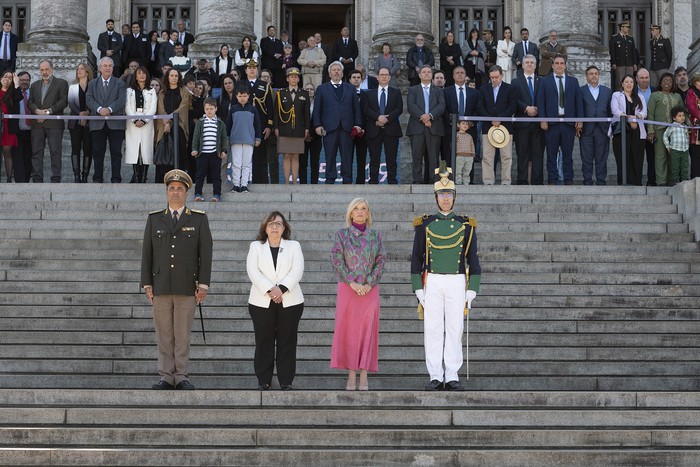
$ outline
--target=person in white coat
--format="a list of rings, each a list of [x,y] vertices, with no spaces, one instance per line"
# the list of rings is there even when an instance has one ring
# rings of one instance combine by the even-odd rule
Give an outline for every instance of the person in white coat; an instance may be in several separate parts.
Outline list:
[[[277,368],[277,376],[282,390],[291,390],[296,371],[296,354],[298,325],[303,312],[304,298],[299,284],[304,270],[304,260],[300,244],[290,239],[291,228],[282,213],[275,211],[266,216],[260,227],[256,241],[251,243],[246,264],[248,275],[252,283],[248,304],[249,312],[253,322],[255,337],[254,369],[258,382],[258,390],[269,390],[276,362]]]
[[[134,172],[130,183],[146,183],[148,166],[153,163],[154,141],[154,120],[144,118],[136,118],[127,120],[125,136],[125,163],[133,165]],[[140,65],[134,73],[135,78],[132,86],[126,90],[126,98],[125,115],[137,117],[156,114],[158,101],[156,91],[150,85],[150,77],[146,68]]]
[[[512,32],[509,26],[505,26],[503,34],[503,40],[499,40],[497,44],[497,59],[496,64],[502,68],[503,72],[503,82],[510,84],[513,74],[515,70],[515,66],[512,62],[512,57],[514,52],[515,44],[512,40]]]

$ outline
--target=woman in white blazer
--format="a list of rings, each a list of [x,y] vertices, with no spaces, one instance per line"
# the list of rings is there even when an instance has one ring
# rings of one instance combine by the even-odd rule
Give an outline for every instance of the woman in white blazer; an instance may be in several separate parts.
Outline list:
[[[622,185],[622,160],[621,131],[615,132],[615,127],[619,125],[619,119],[621,115],[643,119],[647,117],[647,106],[645,98],[639,92],[636,82],[630,74],[624,76],[619,84],[621,91],[613,92],[611,100],[611,111],[614,119],[618,120],[617,125],[613,120],[608,135],[613,138],[613,150],[617,167],[617,177],[618,185]],[[621,130],[627,132],[627,150],[625,155],[627,170],[627,184],[642,186],[645,141],[647,137],[644,123],[628,122],[627,128]]]
[[[503,81],[509,84],[511,83],[512,75],[515,68],[512,62],[512,58],[515,44],[512,40],[512,31],[507,25],[504,29],[503,34],[504,39],[497,42],[497,59],[496,64],[503,69]],[[487,75],[490,70],[486,70]]]
[[[150,119],[137,118],[127,120],[125,136],[125,163],[133,165],[134,173],[130,183],[144,183],[147,177],[148,165],[153,163],[154,135],[154,121]],[[150,77],[146,68],[140,65],[135,72],[135,78],[131,87],[127,89],[126,96],[125,115],[130,116],[156,115],[158,101],[156,91],[150,87]]]
[[[268,215],[262,223],[256,241],[251,243],[246,264],[248,276],[252,283],[248,304],[249,312],[253,321],[255,336],[255,345],[254,368],[258,383],[258,390],[266,390],[270,388],[275,362],[281,390],[290,390],[296,371],[296,353],[298,325],[303,312],[304,298],[299,284],[304,270],[304,260],[300,244],[290,239],[291,229],[282,213],[275,211]]]

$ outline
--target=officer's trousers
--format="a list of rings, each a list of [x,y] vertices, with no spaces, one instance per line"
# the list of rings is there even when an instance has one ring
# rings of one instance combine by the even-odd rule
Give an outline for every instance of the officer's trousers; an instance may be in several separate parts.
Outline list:
[[[424,343],[427,369],[430,375],[430,381],[435,380],[447,382],[459,380],[458,372],[463,363],[462,342],[462,337],[464,326],[464,311],[466,299],[466,279],[464,274],[432,274],[428,273],[425,288],[424,327]]]

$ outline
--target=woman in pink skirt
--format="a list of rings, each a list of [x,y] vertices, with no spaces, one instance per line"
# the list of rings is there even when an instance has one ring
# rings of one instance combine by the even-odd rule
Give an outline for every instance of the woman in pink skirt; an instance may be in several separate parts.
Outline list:
[[[378,283],[384,270],[385,256],[381,234],[377,231],[370,229],[372,221],[370,209],[367,201],[361,198],[356,198],[349,204],[346,215],[346,228],[340,230],[336,233],[331,258],[339,279],[337,296],[335,326],[331,360],[331,368],[344,369],[349,371],[346,390],[356,390],[356,371],[360,370],[359,390],[368,391],[367,371],[376,372],[378,367],[379,314],[380,309]]]

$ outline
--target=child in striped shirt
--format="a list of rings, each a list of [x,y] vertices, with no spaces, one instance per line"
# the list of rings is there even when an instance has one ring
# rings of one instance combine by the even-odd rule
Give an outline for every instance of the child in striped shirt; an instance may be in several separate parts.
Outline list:
[[[221,202],[221,159],[226,160],[229,146],[225,123],[216,117],[217,105],[216,99],[208,98],[204,100],[204,116],[196,122],[192,142],[192,156],[197,158],[197,170],[195,188],[195,202],[205,201],[202,192],[204,182],[207,175],[213,186],[213,193],[212,202]]]
[[[675,123],[667,128],[663,135],[663,141],[665,146],[669,151],[671,168],[668,179],[674,185],[679,182],[684,180],[688,180],[689,156],[689,130],[683,127],[687,119],[685,108],[682,106],[676,106],[671,109],[671,116]]]

